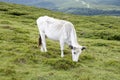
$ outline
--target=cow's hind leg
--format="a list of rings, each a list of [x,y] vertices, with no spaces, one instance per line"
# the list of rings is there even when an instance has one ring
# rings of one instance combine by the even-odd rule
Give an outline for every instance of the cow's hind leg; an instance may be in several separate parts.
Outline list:
[[[39,34],[38,43],[38,47],[41,47],[41,52],[45,52],[44,51],[42,44],[41,36]]]
[[[41,43],[42,41],[41,51],[46,52],[47,52],[46,44],[45,35],[44,33],[40,33],[41,37],[41,41],[42,39]]]

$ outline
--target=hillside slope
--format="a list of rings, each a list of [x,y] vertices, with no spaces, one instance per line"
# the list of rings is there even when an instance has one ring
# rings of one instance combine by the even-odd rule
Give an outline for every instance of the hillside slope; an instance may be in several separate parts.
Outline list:
[[[32,7],[22,6],[24,5],[9,4],[0,2],[0,80],[119,80],[120,78],[119,74],[120,72],[120,39],[120,26],[119,28],[120,22],[120,17],[112,16],[80,16],[65,14],[57,12],[55,12],[45,9],[40,9]],[[42,15],[46,15],[60,19],[68,20],[72,22],[75,26],[78,38],[78,42],[82,45],[86,46],[87,50],[83,51],[83,54],[81,54],[79,62],[77,63],[72,62],[70,49],[66,45],[65,52],[65,56],[64,58],[60,58],[60,54],[59,43],[51,40],[47,39],[47,44],[48,52],[44,53],[40,52],[39,48],[37,47],[38,33],[39,35],[38,30],[36,24],[36,19],[40,16],[44,16]]]

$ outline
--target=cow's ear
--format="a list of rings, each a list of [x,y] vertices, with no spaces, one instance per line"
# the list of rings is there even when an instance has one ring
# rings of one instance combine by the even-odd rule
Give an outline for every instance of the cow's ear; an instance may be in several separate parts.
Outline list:
[[[86,48],[84,45],[81,50],[87,49]]]
[[[71,45],[68,46],[72,49],[75,48]]]

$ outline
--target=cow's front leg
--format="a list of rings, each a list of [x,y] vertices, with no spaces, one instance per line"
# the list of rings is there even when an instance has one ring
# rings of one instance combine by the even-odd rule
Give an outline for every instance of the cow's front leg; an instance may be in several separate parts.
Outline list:
[[[42,42],[41,51],[47,52],[46,44],[45,35],[44,33],[41,33],[41,38]]]
[[[42,45],[41,46],[41,50],[40,48],[41,52],[44,52],[44,49]]]
[[[64,52],[65,51],[61,50],[61,55],[62,59],[64,56]]]
[[[64,57],[64,43],[61,39],[60,41],[60,45],[61,51],[61,57]]]

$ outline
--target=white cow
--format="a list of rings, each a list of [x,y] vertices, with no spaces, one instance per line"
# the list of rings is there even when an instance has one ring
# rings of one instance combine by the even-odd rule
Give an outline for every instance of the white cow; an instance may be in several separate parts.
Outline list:
[[[46,45],[46,41],[45,39],[46,37],[50,39],[59,41],[60,43],[61,53],[61,57],[64,57],[64,51],[63,53],[64,47],[65,46],[63,45],[68,44],[71,49],[72,53],[72,60],[76,62],[78,61],[79,57],[80,53],[81,55],[82,50],[86,49],[85,48],[84,46],[80,46],[77,41],[77,39],[76,32],[72,23],[64,20],[61,20],[46,16],[41,16],[43,17],[39,17],[37,20],[37,24],[39,31],[40,35],[39,40],[39,46],[41,46],[41,51],[43,52],[47,52]]]

